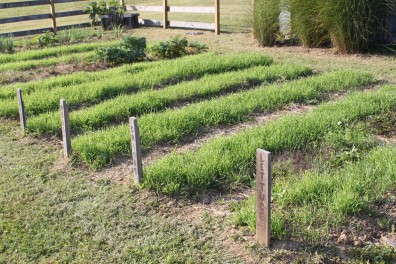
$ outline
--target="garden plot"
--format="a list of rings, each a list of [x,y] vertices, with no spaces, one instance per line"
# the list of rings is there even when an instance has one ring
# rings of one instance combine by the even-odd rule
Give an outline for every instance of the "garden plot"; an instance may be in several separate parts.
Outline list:
[[[199,134],[203,128],[234,124],[246,121],[255,113],[279,109],[291,103],[306,102],[310,100],[317,99],[326,92],[331,93],[350,90],[363,86],[372,84],[376,81],[371,75],[348,72],[338,71],[287,83],[269,86],[265,85],[255,89],[189,105],[178,109],[172,109],[159,113],[144,115],[139,118],[139,122],[142,145],[144,149],[163,143],[175,143],[186,137]],[[93,168],[98,169],[109,163],[116,154],[130,154],[129,125],[121,125],[76,137],[73,141],[73,147],[80,157]]]
[[[55,110],[59,108],[59,100],[64,97],[68,102],[72,109],[74,109],[91,104],[95,104],[99,102],[121,94],[158,88],[162,86],[184,80],[197,78],[206,74],[220,73],[225,71],[241,69],[261,65],[268,65],[272,63],[272,59],[262,55],[251,53],[227,55],[219,55],[212,53],[195,56],[189,56],[176,60],[162,61],[158,63],[158,67],[154,67],[135,74],[120,74],[111,78],[96,82],[84,83],[66,88],[60,87],[53,89],[49,91],[43,90],[33,92],[24,98],[26,110],[29,115],[33,115]],[[0,100],[0,116],[18,116],[18,108],[14,100]]]
[[[215,75],[207,75],[197,80],[184,82],[158,90],[152,90],[134,94],[122,95],[94,106],[71,112],[70,117],[70,127],[73,133],[84,132],[127,121],[130,116],[138,116],[152,112],[163,110],[172,106],[218,95],[251,88],[264,82],[268,83],[280,80],[288,80],[309,75],[313,72],[309,68],[301,66],[273,65],[268,67],[264,66],[259,66],[239,71],[233,71]],[[29,121],[27,129],[31,132],[42,134],[61,134],[61,128],[60,111],[33,116]]]
[[[172,194],[176,194],[182,191],[192,193],[218,187],[225,183],[232,181],[241,181],[249,179],[253,173],[255,154],[256,149],[261,148],[275,153],[284,150],[293,150],[302,149],[308,145],[319,141],[330,131],[337,128],[339,122],[349,122],[361,119],[396,106],[396,90],[394,86],[386,86],[377,91],[357,92],[340,101],[327,103],[320,106],[312,112],[307,114],[286,116],[265,125],[249,129],[232,136],[216,139],[205,144],[196,151],[179,154],[171,154],[151,166],[147,166],[144,174],[144,185],[149,188]]]

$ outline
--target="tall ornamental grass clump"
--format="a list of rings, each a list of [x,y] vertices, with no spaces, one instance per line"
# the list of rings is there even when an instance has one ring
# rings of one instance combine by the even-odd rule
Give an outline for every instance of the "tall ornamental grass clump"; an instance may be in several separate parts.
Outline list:
[[[368,49],[371,44],[375,44],[376,34],[383,29],[387,13],[395,10],[395,0],[338,0],[334,1],[320,1],[322,18],[321,19],[324,26],[328,31],[329,36],[334,47],[336,47],[339,52],[346,53],[351,53],[360,52]]]
[[[330,44],[336,48],[338,52],[345,53],[352,53],[361,52],[367,50],[378,42],[377,40],[380,35],[385,33],[387,15],[396,11],[396,0],[334,0],[330,1],[314,0],[256,0],[254,6],[254,33],[260,44],[264,46],[270,46],[275,43],[278,32],[280,10],[287,9],[291,14],[291,24],[292,32],[300,41],[305,47],[320,47]]]
[[[306,47],[315,47],[322,46],[329,42],[329,37],[328,32],[321,21],[322,15],[320,7],[323,0],[288,0],[289,2],[288,8],[291,12],[291,25],[292,31],[299,39],[302,45]]]
[[[254,12],[253,31],[255,39],[257,39],[260,45],[265,46],[272,46],[275,44],[276,40],[279,30],[279,17],[281,10],[281,0],[254,0]]]

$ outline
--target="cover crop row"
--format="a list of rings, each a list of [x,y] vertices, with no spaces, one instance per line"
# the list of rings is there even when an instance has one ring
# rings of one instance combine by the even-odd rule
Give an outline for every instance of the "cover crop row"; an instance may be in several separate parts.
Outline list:
[[[240,69],[261,65],[268,65],[272,64],[272,59],[260,54],[250,53],[243,53],[231,55],[220,55],[213,53],[195,56],[190,56],[176,60],[163,61],[152,68],[147,69],[141,72],[132,74],[122,74],[116,77],[90,83],[84,83],[74,86],[70,86],[65,89],[60,88],[56,88],[49,91],[37,91],[28,95],[24,99],[27,114],[33,115],[56,110],[59,108],[59,100],[62,98],[66,99],[71,109],[80,107],[81,105],[94,104],[123,93],[128,93],[156,88],[177,81],[200,77],[206,74],[211,74]],[[15,100],[5,100],[0,102],[0,115],[5,116],[12,116],[16,117],[18,114],[18,108]]]
[[[130,115],[139,116],[151,112],[161,110],[172,105],[172,104],[190,101],[205,97],[210,97],[221,93],[250,88],[253,85],[257,85],[264,82],[272,82],[283,78],[287,80],[302,76],[306,76],[312,73],[311,69],[301,66],[273,65],[269,67],[259,66],[240,71],[231,72],[215,75],[207,75],[200,79],[182,83],[159,90],[152,90],[130,95],[123,95],[94,106],[71,112],[70,117],[70,126],[72,131],[87,131],[106,126],[113,123],[127,121]],[[41,134],[61,134],[61,128],[60,113],[58,111],[43,114],[33,117],[29,120],[28,127],[29,131]]]
[[[85,61],[93,61],[95,57],[95,52],[84,52],[82,53],[70,54],[58,57],[53,58],[49,58],[37,60],[31,60],[21,61],[6,63],[0,65],[0,72],[11,71],[20,71],[38,68],[39,67],[47,67],[57,65],[64,63],[76,62]]]
[[[380,199],[387,193],[394,190],[396,178],[396,149],[392,147],[381,146],[371,150],[365,158],[355,163],[350,163],[338,171],[320,173],[312,171],[304,173],[301,177],[288,177],[284,180],[277,181],[272,191],[275,205],[280,205],[272,214],[271,218],[275,226],[273,235],[281,239],[286,234],[299,236],[307,227],[304,219],[314,219],[312,228],[330,225],[335,226],[338,221],[344,221],[346,216],[358,213]],[[237,210],[235,220],[239,225],[247,225],[254,231],[256,223],[256,200],[254,196],[242,204]],[[293,234],[294,229],[298,232]]]
[[[374,79],[371,75],[355,73],[344,71],[336,71],[313,77],[279,85],[263,86],[256,89],[242,92],[194,104],[174,110],[170,109],[164,112],[144,115],[139,119],[139,124],[142,147],[146,149],[158,143],[175,143],[187,135],[193,135],[198,134],[200,129],[213,126],[233,124],[247,120],[253,113],[268,110],[274,110],[293,102],[302,102],[320,97],[323,92],[329,92],[344,91],[352,88],[374,83]],[[97,169],[109,163],[116,154],[129,154],[130,148],[129,125],[122,125],[76,137],[73,142],[73,147],[85,162]]]
[[[155,66],[157,65],[157,62],[144,62],[140,63],[136,63],[131,65],[126,65],[101,71],[91,72],[86,72],[82,71],[64,75],[53,76],[47,79],[40,80],[36,80],[24,83],[16,83],[5,85],[0,88],[0,99],[7,99],[16,98],[16,89],[20,88],[25,96],[36,91],[46,91],[63,88],[84,83],[100,81],[109,78],[114,78],[115,76],[119,76],[123,74],[127,74],[136,73]]]
[[[250,129],[232,136],[224,137],[213,140],[203,145],[195,151],[181,154],[170,154],[158,162],[145,168],[144,175],[144,186],[170,194],[174,194],[180,192],[198,192],[210,188],[215,188],[232,181],[250,178],[253,174],[256,149],[261,148],[276,153],[282,150],[288,150],[303,149],[307,144],[320,141],[326,133],[338,127],[337,122],[348,122],[361,119],[365,117],[396,106],[396,86],[385,86],[379,90],[366,92],[357,92],[338,102],[325,103],[310,113],[299,115],[294,114],[283,117],[273,122]]]
[[[111,42],[89,43],[85,43],[81,44],[60,46],[47,48],[36,50],[32,50],[24,51],[13,54],[0,54],[0,64],[14,62],[26,61],[35,60],[39,60],[51,57],[57,57],[71,54],[75,53],[79,53],[93,51],[99,47],[108,46],[115,44],[117,42],[113,41]]]

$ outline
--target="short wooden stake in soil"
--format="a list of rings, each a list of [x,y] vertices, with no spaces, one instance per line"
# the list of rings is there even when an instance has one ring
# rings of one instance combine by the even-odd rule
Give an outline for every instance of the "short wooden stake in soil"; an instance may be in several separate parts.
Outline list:
[[[137,122],[137,119],[134,117],[130,117],[130,126],[131,140],[132,156],[133,170],[134,182],[135,184],[139,184],[141,182],[143,174],[142,165],[142,158],[140,140],[139,130]]]
[[[25,132],[26,126],[26,119],[25,108],[22,96],[22,91],[21,89],[17,89],[17,98],[19,110],[20,122],[22,131]]]
[[[65,99],[61,99],[60,102],[61,115],[62,125],[62,132],[64,151],[64,156],[66,159],[70,157],[71,151],[71,142],[70,131],[69,114],[68,107],[67,103]]]
[[[271,205],[270,207],[271,200],[272,168],[272,157],[271,153],[264,150],[258,149],[256,153],[256,181],[257,191],[256,195],[257,199],[256,206],[256,241],[264,246],[269,247],[270,245],[270,213]]]

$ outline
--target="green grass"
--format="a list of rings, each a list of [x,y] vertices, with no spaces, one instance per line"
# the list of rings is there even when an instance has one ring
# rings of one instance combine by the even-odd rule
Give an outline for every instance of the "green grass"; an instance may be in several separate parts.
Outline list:
[[[288,80],[308,75],[312,73],[311,69],[301,66],[274,65],[267,67],[259,66],[240,71],[226,73],[215,75],[207,75],[200,79],[188,82],[184,82],[156,91],[147,91],[135,94],[120,96],[97,105],[70,113],[70,125],[72,132],[86,132],[95,129],[104,127],[118,122],[127,121],[130,116],[139,116],[151,112],[159,111],[171,106],[176,103],[189,102],[202,98],[209,98],[218,94],[237,90],[248,89],[255,85],[265,82],[273,82],[280,79],[284,79]],[[60,111],[34,116],[28,121],[28,131],[40,134],[61,134]]]
[[[143,62],[141,63],[137,63],[130,65],[126,65],[101,71],[95,72],[79,72],[68,74],[55,76],[45,79],[32,81],[24,83],[14,83],[0,87],[0,99],[5,100],[9,99],[14,100],[16,97],[16,89],[21,88],[24,96],[37,91],[48,91],[54,89],[64,89],[70,86],[91,82],[95,82],[116,76],[135,73],[142,71],[149,68],[154,67],[159,63],[155,62]]]
[[[328,230],[336,227],[348,220],[348,216],[352,216],[362,212],[369,212],[374,203],[382,199],[383,195],[395,189],[396,175],[396,149],[388,146],[383,146],[372,149],[363,159],[356,162],[347,164],[342,168],[336,171],[327,171],[323,172],[311,171],[306,172],[299,176],[291,175],[276,180],[272,191],[274,212],[272,218],[275,224],[272,234],[273,238],[296,237],[307,240],[314,238],[319,239],[329,239],[323,232],[323,226]],[[256,220],[256,201],[254,196],[236,207],[235,222],[239,225],[247,225],[251,230],[255,230]],[[311,226],[308,232],[307,226]]]
[[[53,66],[65,63],[70,63],[75,62],[73,63],[86,62],[91,62],[95,60],[96,54],[94,50],[89,52],[85,52],[67,55],[62,56],[58,57],[42,59],[38,60],[30,60],[6,63],[0,65],[0,72],[15,71],[21,71],[35,69],[39,67],[46,67]]]
[[[76,170],[52,166],[58,160],[58,149],[53,146],[15,137],[15,131],[9,127],[16,127],[16,124],[0,123],[0,235],[0,263],[122,263],[239,263],[239,259],[221,245],[213,234],[214,223],[203,222],[192,225],[190,220],[166,216],[174,207],[162,205],[155,197],[143,198],[140,192],[127,186],[113,183],[105,179],[94,181],[85,173]],[[209,228],[212,233],[206,233]],[[201,215],[197,214],[199,220]]]
[[[253,172],[256,149],[261,148],[274,153],[284,150],[292,150],[303,149],[309,144],[320,142],[325,134],[336,128],[338,122],[347,122],[360,119],[396,106],[396,88],[392,86],[386,86],[379,90],[368,92],[357,92],[340,101],[323,104],[311,113],[285,116],[273,122],[247,130],[232,136],[215,139],[201,146],[195,151],[182,154],[171,154],[154,164],[145,168],[144,175],[144,187],[171,194],[182,192],[194,193],[213,188],[219,188],[234,182],[250,181]]]
[[[144,115],[138,120],[142,145],[145,150],[158,143],[175,143],[189,135],[197,135],[202,128],[222,125],[230,125],[248,120],[253,113],[274,110],[293,102],[303,102],[319,98],[323,92],[334,92],[343,91],[374,83],[374,78],[370,75],[339,71],[325,74],[321,76],[309,78],[278,85],[268,86],[263,86],[253,90],[238,93],[212,100],[194,104],[178,109],[152,114]],[[129,154],[130,148],[129,125],[121,125],[76,137],[73,141],[73,148],[83,160],[93,168],[98,169],[109,163],[116,154]]]
[[[73,45],[65,45],[34,50],[29,50],[12,54],[0,54],[0,64],[5,64],[5,63],[26,61],[46,59],[52,57],[59,57],[71,54],[78,53],[93,51],[100,47],[106,46],[113,45],[119,42],[111,41],[113,42],[105,42],[85,43]]]
[[[32,115],[55,110],[59,108],[59,100],[62,98],[66,99],[71,109],[96,103],[124,93],[153,89],[173,82],[200,77],[206,74],[211,74],[240,69],[261,65],[268,65],[272,63],[272,59],[256,53],[242,53],[230,55],[220,55],[213,53],[194,56],[189,56],[176,60],[162,61],[155,67],[151,68],[136,74],[121,74],[112,78],[96,82],[88,83],[67,87],[66,89],[56,88],[49,91],[37,91],[24,97],[25,107],[28,114]],[[0,116],[17,116],[18,112],[17,103],[13,100],[4,100],[0,102]]]

